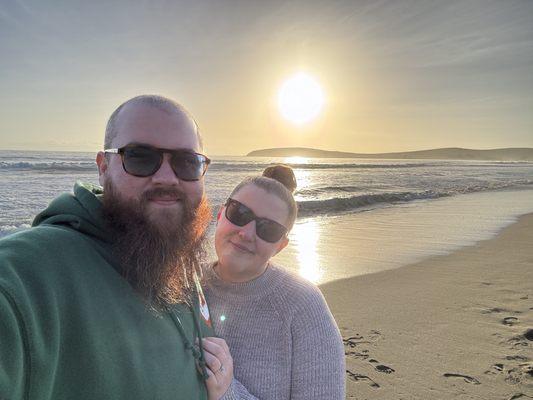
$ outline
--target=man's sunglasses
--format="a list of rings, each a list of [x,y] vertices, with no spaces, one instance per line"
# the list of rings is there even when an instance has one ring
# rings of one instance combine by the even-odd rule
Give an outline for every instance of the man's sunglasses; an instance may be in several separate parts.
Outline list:
[[[170,165],[176,176],[183,181],[197,181],[204,175],[210,163],[210,159],[201,154],[187,150],[178,150],[162,149],[144,145],[128,145],[121,148],[103,150],[105,153],[120,154],[122,159],[122,164],[125,171],[129,174],[139,177],[147,177],[156,173],[162,165],[165,153],[171,154]]]
[[[265,218],[257,217],[252,210],[243,204],[236,200],[229,198],[225,205],[225,216],[233,224],[241,227],[246,225],[252,221],[256,221],[256,235],[263,240],[270,243],[275,243],[281,239],[287,232],[287,228],[275,221]]]

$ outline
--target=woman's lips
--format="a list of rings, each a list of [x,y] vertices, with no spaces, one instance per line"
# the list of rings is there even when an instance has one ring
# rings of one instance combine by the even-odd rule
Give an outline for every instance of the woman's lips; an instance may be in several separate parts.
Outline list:
[[[231,245],[232,245],[238,250],[242,252],[248,253],[249,254],[253,254],[253,251],[249,249],[244,246],[234,242],[230,241]]]

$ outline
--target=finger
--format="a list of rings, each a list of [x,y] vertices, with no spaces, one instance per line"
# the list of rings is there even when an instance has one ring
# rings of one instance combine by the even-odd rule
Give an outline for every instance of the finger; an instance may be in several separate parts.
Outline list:
[[[226,341],[222,338],[216,337],[208,337],[204,339],[210,342],[215,343],[219,346],[223,348],[226,352],[230,353],[229,346],[228,346]]]
[[[217,357],[209,352],[205,351],[204,354],[205,359],[207,367],[212,371],[216,373],[220,370],[223,364]]]
[[[206,353],[207,353],[215,357],[221,361],[222,362],[223,362],[225,357],[226,357],[225,353],[219,348],[210,346],[202,346],[205,354]]]
[[[205,369],[208,376],[207,380],[216,381],[216,377],[212,370],[208,367],[207,368],[207,365]]]
[[[208,390],[208,391],[215,390],[216,390],[219,384],[219,383],[214,373],[208,368],[206,368],[206,371],[208,376],[206,380],[205,381],[206,386]]]
[[[216,355],[221,362],[228,371],[233,371],[233,359],[230,351],[224,339],[211,337],[206,339],[204,343],[209,350],[213,352],[212,354]],[[217,352],[220,350],[222,352]]]
[[[218,343],[210,339],[204,339],[203,338],[202,343],[203,348],[218,358],[222,360],[226,359],[229,352],[222,346]]]

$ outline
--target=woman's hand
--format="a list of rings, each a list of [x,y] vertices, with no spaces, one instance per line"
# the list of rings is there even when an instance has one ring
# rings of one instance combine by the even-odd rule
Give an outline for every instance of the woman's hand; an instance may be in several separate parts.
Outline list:
[[[207,372],[209,376],[206,382],[209,400],[219,400],[227,391],[233,379],[233,361],[228,347],[224,339],[213,337],[209,337],[202,340],[202,344],[204,351],[205,358],[207,366]]]

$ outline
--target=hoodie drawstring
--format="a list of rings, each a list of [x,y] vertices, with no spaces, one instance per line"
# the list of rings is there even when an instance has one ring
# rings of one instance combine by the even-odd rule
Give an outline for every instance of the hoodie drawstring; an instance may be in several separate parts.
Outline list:
[[[187,337],[185,330],[181,321],[176,311],[169,311],[171,318],[178,330],[182,338],[185,348],[191,351],[199,367],[201,376],[205,380],[207,380],[209,376],[207,372],[206,365],[205,356],[203,347],[202,342],[203,337],[201,331],[200,325],[197,314],[196,314],[194,305],[190,307],[193,316],[195,336],[198,341],[198,348],[195,347]]]

